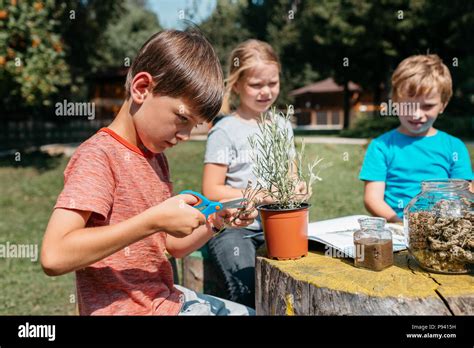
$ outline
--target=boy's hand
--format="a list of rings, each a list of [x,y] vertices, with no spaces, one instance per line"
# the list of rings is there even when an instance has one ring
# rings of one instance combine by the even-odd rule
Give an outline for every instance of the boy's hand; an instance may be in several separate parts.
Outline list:
[[[149,209],[151,222],[156,229],[167,233],[175,237],[181,238],[191,234],[195,229],[202,225],[206,224],[206,218],[200,211],[191,206],[198,202],[197,198],[191,195],[185,194],[174,196],[155,206]]]

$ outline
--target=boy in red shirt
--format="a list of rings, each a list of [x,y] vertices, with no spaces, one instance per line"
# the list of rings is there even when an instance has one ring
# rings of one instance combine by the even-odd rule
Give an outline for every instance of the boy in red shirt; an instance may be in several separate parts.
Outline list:
[[[249,308],[205,295],[197,295],[187,289],[174,287],[172,269],[164,251],[175,257],[183,257],[204,245],[213,235],[213,227],[221,228],[225,219],[231,220],[232,211],[225,211],[206,220],[203,214],[191,206],[198,201],[191,195],[179,195],[172,197],[172,188],[167,161],[163,150],[189,138],[192,128],[198,124],[213,119],[221,107],[223,91],[222,73],[218,59],[210,43],[195,29],[183,31],[171,30],[155,34],[143,45],[129,70],[126,83],[126,99],[114,121],[82,144],[76,151],[66,168],[64,188],[58,198],[44,236],[41,254],[41,264],[47,275],[56,276],[75,271],[80,315],[151,315],[204,314],[254,314]],[[235,226],[248,226],[257,215],[255,211],[234,221]]]

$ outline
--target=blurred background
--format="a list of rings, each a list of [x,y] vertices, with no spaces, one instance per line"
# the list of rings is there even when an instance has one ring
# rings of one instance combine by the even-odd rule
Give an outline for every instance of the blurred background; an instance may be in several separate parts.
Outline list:
[[[416,0],[201,0],[116,0],[37,0],[0,0],[0,246],[6,243],[40,245],[49,216],[63,182],[63,170],[76,146],[111,121],[122,103],[125,75],[138,49],[151,34],[166,28],[185,28],[184,19],[196,23],[214,45],[225,71],[230,50],[237,44],[249,38],[255,38],[269,42],[279,54],[282,63],[281,88],[278,106],[284,109],[291,104],[295,109],[294,125],[296,135],[307,137],[309,158],[318,155],[326,159],[321,173],[324,183],[313,190],[311,221],[352,214],[366,214],[362,200],[363,185],[357,178],[368,140],[398,125],[397,117],[380,117],[379,104],[389,98],[391,74],[400,61],[413,54],[436,53],[442,58],[453,76],[454,95],[446,110],[436,122],[436,127],[464,140],[473,156],[474,112],[474,2],[462,0],[438,1]],[[0,314],[75,314],[74,275],[52,278],[43,275],[38,260],[0,257]],[[192,141],[167,151],[175,190],[190,189],[200,190],[207,125],[197,130]],[[55,104],[66,102],[93,103],[95,116],[57,117]]]
[[[183,19],[195,22],[213,43],[225,69],[230,50],[238,43],[250,38],[256,38],[269,42],[279,54],[283,65],[279,106],[294,105],[296,113],[295,124],[297,131],[308,131],[312,134],[326,133],[357,137],[372,137],[397,123],[394,119],[377,117],[378,105],[388,97],[390,76],[397,64],[404,58],[412,54],[434,53],[439,54],[452,72],[454,84],[454,96],[445,114],[438,122],[437,126],[460,137],[469,137],[474,127],[472,108],[474,104],[474,58],[472,34],[474,30],[474,3],[469,1],[386,0],[382,1],[337,0],[207,0],[174,0],[63,1],[59,0],[37,1],[0,0],[0,82],[1,118],[0,149],[68,141],[82,141],[102,125],[109,123],[120,106],[124,91],[123,84],[127,69],[141,45],[150,35],[164,28],[184,28]],[[94,102],[96,119],[57,117],[54,112],[55,104],[64,100],[75,102]]]

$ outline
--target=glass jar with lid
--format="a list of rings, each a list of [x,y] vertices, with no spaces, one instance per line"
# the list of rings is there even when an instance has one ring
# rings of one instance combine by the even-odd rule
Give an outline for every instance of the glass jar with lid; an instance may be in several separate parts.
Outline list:
[[[414,197],[404,209],[404,227],[409,252],[421,267],[428,271],[458,274],[472,272],[472,265],[474,261],[474,239],[473,228],[474,224],[473,195],[469,190],[469,181],[457,179],[424,180],[421,185],[421,193]]]
[[[386,219],[375,217],[360,218],[358,221],[361,227],[362,228],[354,233],[355,256],[354,261],[355,266],[370,269],[375,271],[379,271],[393,265],[393,249],[392,234],[390,229],[386,228]]]

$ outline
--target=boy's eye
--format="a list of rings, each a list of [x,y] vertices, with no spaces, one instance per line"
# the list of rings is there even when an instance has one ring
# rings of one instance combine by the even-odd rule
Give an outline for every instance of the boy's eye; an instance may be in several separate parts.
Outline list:
[[[178,114],[175,115],[179,118],[180,122],[185,123],[186,123],[190,120],[189,119],[182,115]]]
[[[259,84],[250,84],[250,87],[255,88],[259,88],[262,86]]]

